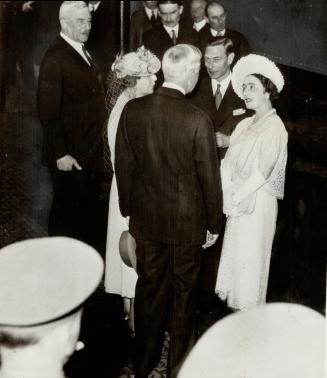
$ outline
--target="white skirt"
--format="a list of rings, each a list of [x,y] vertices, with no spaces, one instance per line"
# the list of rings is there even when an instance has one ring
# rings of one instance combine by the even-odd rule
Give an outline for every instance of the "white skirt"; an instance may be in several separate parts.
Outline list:
[[[227,300],[228,306],[234,309],[246,309],[266,302],[266,296],[269,273],[271,250],[275,231],[277,215],[277,199],[262,189],[257,192],[255,207],[252,213],[233,218],[228,217],[227,220],[220,262],[218,272],[215,291],[222,300]]]

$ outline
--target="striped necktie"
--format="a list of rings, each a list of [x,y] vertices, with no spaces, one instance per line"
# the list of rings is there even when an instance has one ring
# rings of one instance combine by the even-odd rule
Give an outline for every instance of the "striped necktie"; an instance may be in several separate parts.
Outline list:
[[[218,110],[222,100],[222,94],[220,90],[221,85],[218,82],[215,94],[215,101],[216,109]]]
[[[176,45],[177,41],[177,37],[174,29],[172,29],[172,36],[171,37],[174,45]]]

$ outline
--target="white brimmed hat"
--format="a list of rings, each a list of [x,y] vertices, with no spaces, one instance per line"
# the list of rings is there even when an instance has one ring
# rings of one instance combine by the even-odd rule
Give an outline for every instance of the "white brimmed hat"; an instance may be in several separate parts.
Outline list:
[[[103,261],[99,254],[91,247],[80,241],[63,237],[32,239],[15,243],[0,249],[0,326],[32,326],[50,322],[65,316],[81,306],[85,301],[95,290],[99,284],[103,273]]]
[[[120,237],[119,244],[119,252],[121,257],[123,261],[128,267],[133,268],[136,272],[136,261],[137,263],[136,255],[135,250],[136,252],[136,242],[132,235],[128,232],[130,231],[124,230],[126,231],[123,231]]]
[[[239,378],[243,377],[250,378],[279,378],[294,377],[298,378],[323,377],[324,363],[324,327],[325,319],[321,314],[305,306],[287,303],[273,303],[233,314],[219,321],[208,330],[198,342],[190,353],[181,369],[178,378]]]
[[[283,89],[284,83],[284,79],[282,74],[276,64],[269,59],[263,56],[255,54],[250,54],[246,56],[239,59],[235,65],[232,72],[232,85],[235,92],[242,100],[243,96],[242,86],[244,82],[245,77],[252,74],[260,74],[271,80],[274,85],[276,86],[278,93]]]

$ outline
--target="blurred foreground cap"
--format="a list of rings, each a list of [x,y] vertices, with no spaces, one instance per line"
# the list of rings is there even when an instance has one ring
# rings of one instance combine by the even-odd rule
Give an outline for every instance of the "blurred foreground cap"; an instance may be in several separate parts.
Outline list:
[[[317,312],[301,305],[285,303],[274,303],[256,307],[250,310],[233,314],[219,321],[208,330],[194,347],[183,365],[178,378],[263,378],[286,378],[290,377],[303,378],[315,377],[322,378],[324,366],[324,317]]]
[[[49,238],[32,239],[19,242],[3,247],[0,252],[0,325],[7,326],[31,326],[49,322],[64,316],[80,306],[95,290],[99,284],[103,273],[103,261],[99,254],[91,247],[80,241],[63,237],[47,237]]]

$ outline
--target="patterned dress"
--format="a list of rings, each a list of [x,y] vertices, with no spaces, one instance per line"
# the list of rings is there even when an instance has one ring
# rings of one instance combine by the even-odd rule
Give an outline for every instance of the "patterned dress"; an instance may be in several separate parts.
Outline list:
[[[287,157],[287,143],[288,137],[283,123],[273,108],[262,118],[258,122],[254,122],[254,116],[243,120],[239,123],[230,138],[230,145],[221,164],[221,169],[224,204],[224,212],[227,216],[227,220],[215,291],[221,299],[227,300],[228,306],[235,309],[245,309],[256,305],[265,303],[272,245],[275,232],[277,213],[277,199],[282,199],[284,192],[285,172]]]
[[[136,272],[131,268],[124,264],[119,253],[119,240],[122,232],[129,229],[125,218],[121,215],[119,207],[117,183],[115,174],[114,173],[110,192],[109,209],[108,221],[107,242],[106,253],[105,276],[105,288],[106,292],[119,295],[123,297],[132,298],[135,296],[135,289],[137,278]],[[133,91],[125,89],[118,98],[116,103],[111,112],[108,123],[108,141],[111,153],[112,166],[114,167],[115,153],[115,145],[117,129],[121,114],[125,105],[133,96]]]

